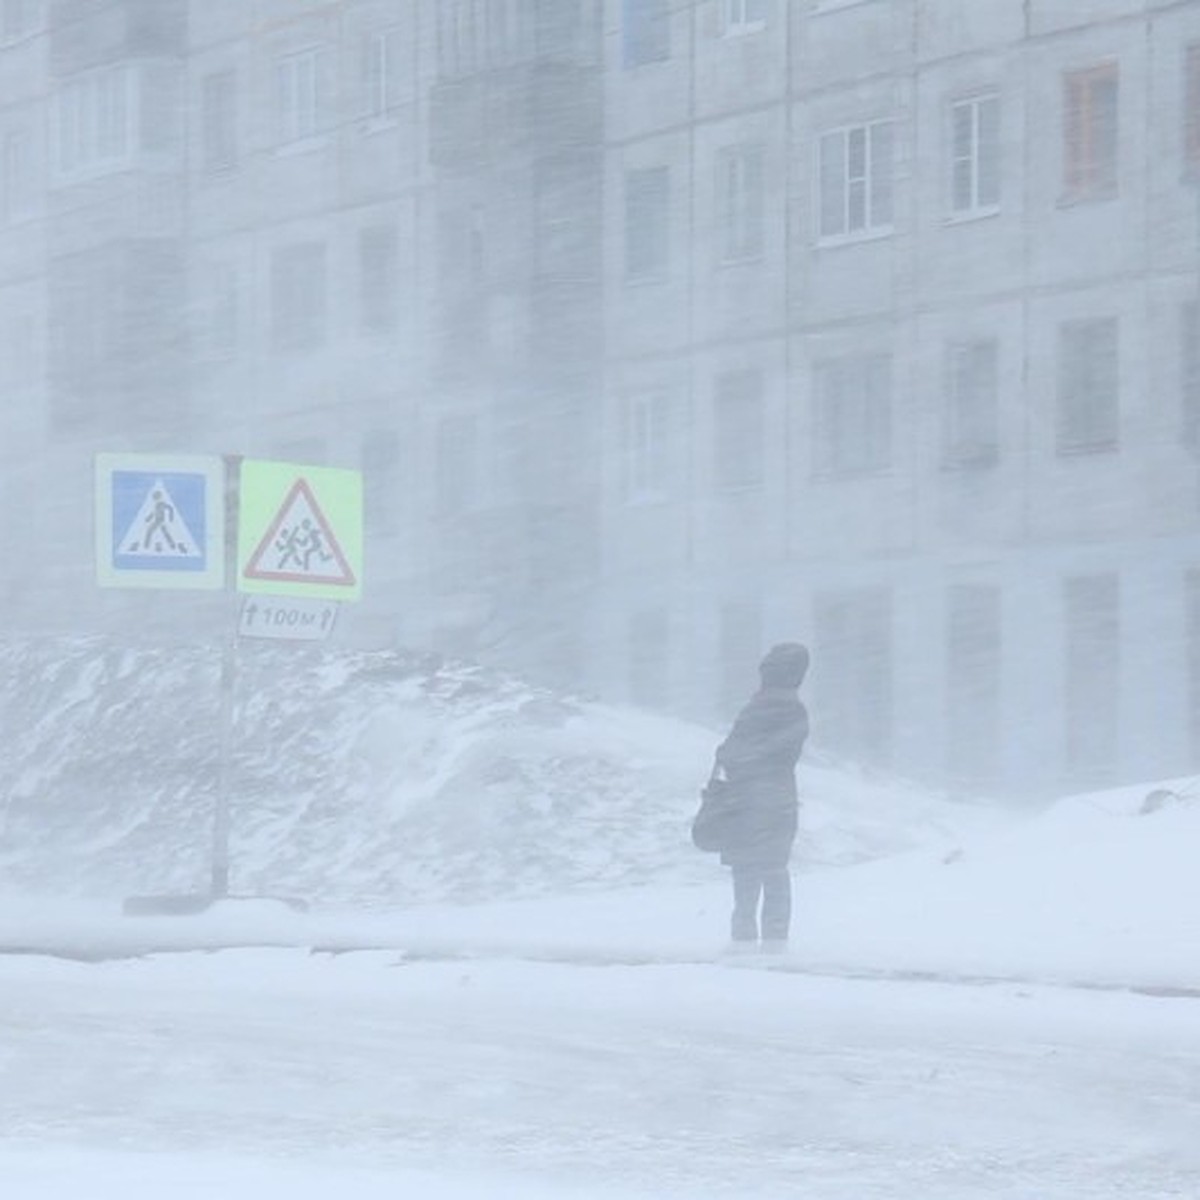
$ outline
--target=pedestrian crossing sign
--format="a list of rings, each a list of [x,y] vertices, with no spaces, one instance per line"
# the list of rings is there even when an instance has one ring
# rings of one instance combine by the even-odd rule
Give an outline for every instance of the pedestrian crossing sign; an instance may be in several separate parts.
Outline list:
[[[238,533],[238,591],[352,601],[361,597],[363,532],[361,476],[358,471],[243,459],[241,468]]]
[[[96,569],[100,586],[217,589],[224,585],[223,464],[218,456],[102,454],[96,458]]]

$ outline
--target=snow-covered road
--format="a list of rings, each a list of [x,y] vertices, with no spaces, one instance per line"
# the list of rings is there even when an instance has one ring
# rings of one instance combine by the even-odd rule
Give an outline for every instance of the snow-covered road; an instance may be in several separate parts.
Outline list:
[[[300,950],[245,950],[88,964],[33,957],[0,958],[0,1172],[5,1200],[133,1200],[221,1195],[231,1200],[420,1195],[424,1200],[570,1197],[737,1197],[767,1200],[1089,1200],[1200,1196],[1200,1001],[1068,989],[844,980],[717,966],[594,967],[498,961],[399,964],[394,952],[312,956]]]

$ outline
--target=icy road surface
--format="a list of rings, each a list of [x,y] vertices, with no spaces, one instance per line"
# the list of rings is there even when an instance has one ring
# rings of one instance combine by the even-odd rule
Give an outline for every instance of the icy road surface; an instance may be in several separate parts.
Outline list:
[[[220,1195],[231,1200],[420,1196],[424,1200],[759,1198],[766,1200],[1085,1200],[1200,1196],[1200,1001],[1059,988],[841,980],[718,965],[602,967],[496,961],[400,964],[392,952],[315,956],[299,950],[245,950],[90,964],[23,956],[0,958],[0,1172],[5,1200],[139,1200]]]

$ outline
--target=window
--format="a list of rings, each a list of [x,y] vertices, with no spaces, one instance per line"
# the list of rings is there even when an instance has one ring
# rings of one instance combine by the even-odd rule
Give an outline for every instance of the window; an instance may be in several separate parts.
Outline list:
[[[273,254],[271,283],[272,305],[272,339],[276,350],[301,350],[315,347],[324,342],[326,334],[327,303],[326,259],[324,246],[318,243],[302,243],[277,249]]]
[[[732,716],[758,686],[757,668],[762,652],[762,605],[758,600],[724,603],[720,612],[719,680],[720,688],[718,699],[722,716]]]
[[[321,131],[321,53],[316,49],[283,57],[276,66],[279,144],[289,144],[312,137]]]
[[[977,585],[951,586],[947,596],[947,643],[946,730],[947,766],[952,778],[964,783],[984,782],[995,778],[999,766],[1000,722],[1001,620],[1000,592],[996,587]]]
[[[815,710],[821,714],[821,745],[856,762],[886,766],[891,760],[893,713],[891,598],[886,590],[871,588],[817,595],[814,603],[815,633],[814,661],[820,668],[813,674],[817,693]]]
[[[630,282],[658,279],[666,275],[669,259],[669,175],[666,166],[627,171],[625,179],[625,277]]]
[[[236,77],[234,71],[224,71],[206,76],[202,84],[202,149],[204,170],[213,173],[233,168],[237,163],[236,100]]]
[[[597,192],[593,173],[587,164],[572,156],[564,159],[549,159],[537,164],[535,180],[536,256],[538,273],[544,277],[587,279],[592,277],[596,269],[594,259],[599,250],[599,216]]]
[[[126,164],[132,156],[136,143],[137,92],[135,75],[125,66],[111,67],[69,80],[59,88],[54,100],[55,160],[58,171],[64,175],[109,170]]]
[[[815,469],[817,474],[829,476],[861,473],[888,467],[891,455],[891,362],[890,355],[845,356],[819,362],[814,367],[815,415]]]
[[[459,78],[516,61],[521,56],[524,4],[518,0],[440,0],[437,5],[438,71],[442,78]]]
[[[469,4],[461,0],[443,0],[437,5],[438,21],[438,66],[440,77],[452,78],[467,74],[475,68],[474,35],[477,31],[471,19]]]
[[[1185,72],[1186,76],[1184,92],[1185,99],[1184,130],[1184,152],[1186,170],[1192,174],[1200,172],[1200,42],[1187,47]]]
[[[237,272],[231,263],[213,264],[208,272],[207,287],[208,294],[202,334],[204,348],[211,357],[217,359],[228,359],[236,354],[238,342],[239,310],[239,293]]]
[[[478,437],[476,419],[468,414],[442,418],[436,432],[434,471],[434,504],[436,514],[442,517],[459,517],[479,503]]]
[[[1184,583],[1186,666],[1187,722],[1191,760],[1193,764],[1200,763],[1200,569],[1186,572]]]
[[[33,382],[38,376],[38,352],[37,324],[32,313],[16,311],[8,320],[4,331],[3,360],[0,364],[0,375],[7,386],[21,388]],[[5,296],[5,308],[10,303]]]
[[[755,370],[740,370],[718,376],[714,399],[714,482],[720,490],[733,490],[757,487],[763,483],[765,463],[765,417],[762,372]]]
[[[369,119],[386,120],[397,106],[399,99],[400,38],[398,30],[391,29],[369,33],[364,40],[362,77],[364,93],[364,112]]]
[[[669,624],[666,612],[660,608],[634,613],[629,624],[629,685],[630,699],[634,704],[649,708],[664,708],[669,698]]]
[[[667,60],[670,54],[670,0],[624,0],[624,66],[630,68]]]
[[[1118,321],[1114,318],[1067,321],[1059,329],[1059,366],[1056,446],[1059,454],[1065,454],[1112,449],[1118,444]]]
[[[722,31],[725,36],[732,36],[756,32],[766,28],[767,0],[721,0]]]
[[[1195,300],[1182,305],[1180,334],[1181,356],[1181,429],[1184,442],[1195,451],[1200,451],[1200,308]]]
[[[395,228],[389,224],[360,230],[359,237],[360,324],[365,332],[379,334],[391,332],[396,328],[398,315],[398,240]]]
[[[478,284],[484,281],[487,266],[485,252],[486,245],[484,209],[481,205],[476,204],[471,207],[468,220],[467,241],[467,257],[469,276],[472,283]]]
[[[825,239],[847,238],[891,230],[893,218],[892,191],[892,122],[880,121],[875,123],[838,130],[824,135],[820,141],[820,238]]]
[[[662,393],[650,393],[629,398],[626,410],[626,499],[633,503],[658,500],[666,496],[668,488],[669,401]]]
[[[764,154],[761,146],[738,146],[724,149],[718,154],[716,172],[716,215],[721,262],[730,263],[760,257],[763,251],[764,201]]]
[[[26,37],[35,30],[37,21],[36,6],[39,0],[4,0],[0,10],[0,42],[11,43]]]
[[[118,402],[128,399],[128,385],[120,366],[128,359],[126,317],[131,273],[115,248],[108,247],[57,259],[49,276],[49,299],[47,367],[51,389],[51,422],[56,431],[95,424],[105,411],[104,404],[114,405],[109,415],[116,415]]]
[[[390,534],[395,532],[398,526],[396,497],[401,451],[400,437],[394,429],[378,429],[369,433],[363,440],[361,456],[365,514],[368,526],[373,533]]]
[[[984,95],[961,101],[951,107],[952,166],[951,177],[951,195],[952,209],[955,215],[966,216],[996,211],[1000,201],[1000,151],[999,124],[1000,104],[998,95]]]
[[[0,147],[0,222],[8,222],[29,214],[33,208],[34,192],[32,149],[32,141],[28,131],[22,128],[5,132]]]
[[[953,344],[948,347],[946,374],[946,401],[944,415],[944,460],[949,465],[986,465],[996,462],[998,453],[997,345],[995,339],[982,339]]]
[[[1116,574],[1101,574],[1070,579],[1064,583],[1065,633],[1065,767],[1074,779],[1104,779],[1117,762],[1120,670],[1119,588]]]
[[[1089,70],[1068,73],[1064,79],[1064,184],[1066,200],[1072,202],[1111,198],[1117,194],[1118,116],[1119,82],[1117,64],[1106,64]]]

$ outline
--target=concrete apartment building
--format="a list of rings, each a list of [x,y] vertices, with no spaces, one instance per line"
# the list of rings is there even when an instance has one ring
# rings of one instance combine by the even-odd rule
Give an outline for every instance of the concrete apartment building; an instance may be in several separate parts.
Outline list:
[[[551,677],[582,659],[581,591],[596,572],[595,458],[584,438],[601,414],[602,281],[599,252],[603,170],[599,9],[595,3],[444,0],[6,0],[0,10],[0,136],[6,153],[0,231],[0,304],[12,379],[2,419],[5,507],[3,594],[17,627],[202,631],[225,620],[223,605],[199,598],[96,592],[92,580],[92,457],[97,450],[228,453],[362,468],[367,487],[368,596],[344,621],[344,636],[360,644],[408,644],[501,659]]]
[[[690,4],[629,0],[608,5],[606,73],[607,202],[613,221],[608,254],[606,451],[604,644],[629,647],[608,674],[649,704],[731,703],[750,686],[753,651],[780,636],[810,640],[815,737],[828,751],[969,787],[1043,787],[1189,771],[1200,758],[1200,544],[1197,540],[1197,186],[1200,157],[1200,4],[1145,0],[1053,0],[966,4],[953,0],[735,0]]]
[[[701,719],[723,718],[751,685],[758,651],[776,637],[804,637],[812,646],[815,744],[853,759],[967,787],[1022,790],[1189,771],[1200,759],[1200,547],[1196,542],[1200,359],[1193,334],[1200,269],[1200,0],[1,0],[0,22],[0,337],[2,344],[0,599],[16,628],[131,628],[193,636],[224,618],[220,605],[93,588],[91,458],[98,449],[225,452],[362,467],[368,499],[368,594],[341,628],[354,643],[435,646]]]

